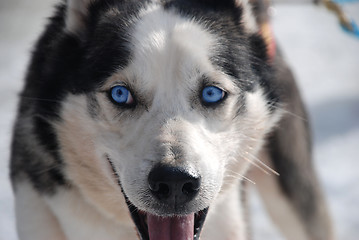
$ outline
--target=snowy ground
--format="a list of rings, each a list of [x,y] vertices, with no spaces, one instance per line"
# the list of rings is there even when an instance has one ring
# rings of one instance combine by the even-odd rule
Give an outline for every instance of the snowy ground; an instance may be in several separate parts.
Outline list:
[[[288,60],[293,68],[311,115],[315,144],[314,152],[316,160],[315,164],[326,193],[335,223],[338,239],[349,240],[358,239],[359,233],[359,179],[359,45],[359,39],[352,38],[342,32],[338,26],[334,17],[324,9],[307,4],[300,5],[290,4],[276,5],[273,21],[275,32]],[[0,0],[0,151],[0,240],[16,240],[12,192],[8,178],[8,167],[10,135],[16,107],[17,100],[16,96],[22,85],[22,80],[26,67],[32,45],[50,12],[50,7],[56,0]],[[279,235],[264,214],[259,200],[254,196],[252,207],[255,216],[253,220],[256,239],[281,239]],[[346,10],[359,21],[359,4],[351,4],[346,6]]]

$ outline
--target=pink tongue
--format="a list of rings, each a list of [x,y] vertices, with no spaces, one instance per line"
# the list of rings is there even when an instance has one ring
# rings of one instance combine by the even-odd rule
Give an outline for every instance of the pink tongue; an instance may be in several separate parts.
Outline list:
[[[176,217],[166,217],[166,218],[153,215],[147,213],[147,221],[149,236],[150,240],[193,240],[194,230],[194,214],[184,216]]]

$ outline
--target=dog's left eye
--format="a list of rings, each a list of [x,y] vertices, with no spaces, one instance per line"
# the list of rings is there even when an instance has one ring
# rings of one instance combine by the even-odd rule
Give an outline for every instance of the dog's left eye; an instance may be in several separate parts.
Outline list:
[[[125,106],[129,106],[133,104],[134,102],[133,96],[132,95],[130,91],[124,86],[116,86],[112,88],[110,94],[111,99],[116,103]]]
[[[219,102],[224,99],[225,95],[226,95],[225,91],[217,87],[213,86],[206,86],[202,91],[202,101],[206,104],[214,104]]]

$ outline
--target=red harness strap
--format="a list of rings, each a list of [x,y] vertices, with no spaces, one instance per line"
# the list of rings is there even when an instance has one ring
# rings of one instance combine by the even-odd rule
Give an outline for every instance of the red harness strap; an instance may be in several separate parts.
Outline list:
[[[269,22],[264,22],[260,27],[260,33],[265,41],[267,46],[267,54],[269,57],[269,62],[273,62],[274,59],[276,54],[276,45],[272,28]]]

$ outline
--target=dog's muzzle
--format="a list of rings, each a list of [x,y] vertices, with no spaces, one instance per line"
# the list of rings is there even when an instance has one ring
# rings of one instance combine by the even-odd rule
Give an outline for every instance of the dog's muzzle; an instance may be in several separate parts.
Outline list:
[[[193,213],[188,206],[196,197],[200,191],[201,187],[201,176],[196,172],[189,168],[183,168],[160,164],[157,164],[150,172],[148,176],[148,188],[155,202],[154,213],[145,212],[139,210],[132,204],[124,193],[132,218],[137,228],[140,238],[144,240],[179,240],[198,239],[207,214],[208,208]]]

